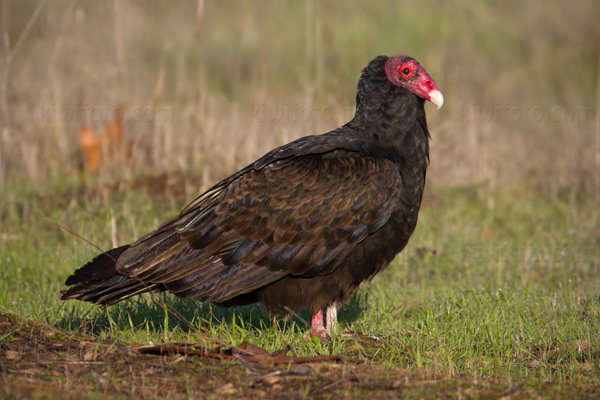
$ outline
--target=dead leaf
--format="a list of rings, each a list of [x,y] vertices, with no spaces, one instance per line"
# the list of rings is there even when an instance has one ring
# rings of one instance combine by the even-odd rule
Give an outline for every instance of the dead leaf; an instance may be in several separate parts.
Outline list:
[[[236,390],[233,384],[234,383],[228,383],[216,390],[221,394],[230,395],[236,393]]]
[[[247,342],[243,342],[238,346],[232,349],[233,354],[250,355],[268,355],[269,353],[264,349],[260,347],[253,344]],[[241,352],[238,350],[242,350]]]
[[[230,348],[217,347],[213,350],[188,344],[165,344],[154,346],[146,346],[134,348],[142,354],[159,355],[179,354],[183,355],[205,357],[226,360],[241,360],[253,363],[288,364],[311,363],[341,361],[346,360],[346,357],[342,355],[327,355],[296,357],[287,355],[290,349],[289,345],[283,349],[270,354],[264,349],[254,345],[245,342],[236,347]]]
[[[263,382],[269,385],[272,385],[278,382],[282,379],[283,379],[280,372],[278,370],[277,372],[267,375],[263,376],[261,379]]]
[[[5,354],[6,358],[12,360],[18,360],[21,358],[21,354],[20,353],[16,351],[8,350]]]

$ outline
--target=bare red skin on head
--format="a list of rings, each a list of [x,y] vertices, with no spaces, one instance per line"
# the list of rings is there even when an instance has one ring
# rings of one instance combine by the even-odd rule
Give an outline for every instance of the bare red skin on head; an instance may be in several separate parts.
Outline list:
[[[385,64],[385,71],[387,78],[392,84],[405,88],[415,95],[431,101],[430,93],[435,90],[438,90],[436,84],[423,67],[415,60],[409,56],[401,55],[388,58]]]

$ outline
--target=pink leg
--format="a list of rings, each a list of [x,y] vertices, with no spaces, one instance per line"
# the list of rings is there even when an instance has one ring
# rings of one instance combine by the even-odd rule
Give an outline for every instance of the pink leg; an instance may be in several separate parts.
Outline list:
[[[336,328],[337,320],[337,307],[336,302],[334,302],[326,308],[326,315],[325,319],[326,323],[326,331],[328,335],[329,335],[333,334]]]
[[[311,329],[308,334],[304,335],[304,339],[308,339],[309,336],[316,336],[322,339],[328,339],[330,335],[326,332],[323,321],[323,310],[319,310],[319,311],[315,313],[312,317],[311,322]]]
[[[333,304],[324,309],[319,310],[312,316],[311,323],[311,328],[310,332],[306,335],[304,335],[304,339],[306,339],[310,336],[316,336],[322,339],[329,339],[332,333],[335,329],[337,318],[337,307],[335,301]],[[324,315],[323,311],[325,311],[325,326],[324,323]]]

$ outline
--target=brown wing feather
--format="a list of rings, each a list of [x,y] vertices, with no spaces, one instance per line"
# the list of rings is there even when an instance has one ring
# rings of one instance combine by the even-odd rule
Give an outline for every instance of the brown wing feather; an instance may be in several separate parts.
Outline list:
[[[360,242],[386,222],[399,202],[402,183],[397,167],[391,161],[361,157],[333,158],[311,155],[277,161],[258,170],[250,170],[225,185],[208,192],[189,206],[177,217],[165,224],[154,233],[139,240],[119,259],[118,272],[127,276],[135,276],[149,283],[160,283],[181,297],[192,297],[202,301],[224,301],[265,286],[287,275],[312,276],[331,273]]]
[[[186,223],[176,228],[179,235],[193,246],[219,256],[224,264],[256,264],[298,275],[319,265],[324,265],[347,247],[353,247],[386,222],[399,201],[401,188],[401,178],[397,169],[391,161],[360,157],[332,158],[307,156],[299,158],[279,161],[258,171],[251,171],[232,182],[222,194],[212,210],[195,211],[196,216],[184,215]]]

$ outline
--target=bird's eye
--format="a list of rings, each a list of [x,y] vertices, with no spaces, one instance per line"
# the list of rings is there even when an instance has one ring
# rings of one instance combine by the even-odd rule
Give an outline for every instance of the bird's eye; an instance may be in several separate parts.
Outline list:
[[[404,75],[408,75],[410,73],[410,69],[408,68],[404,68],[402,71],[402,72]]]

